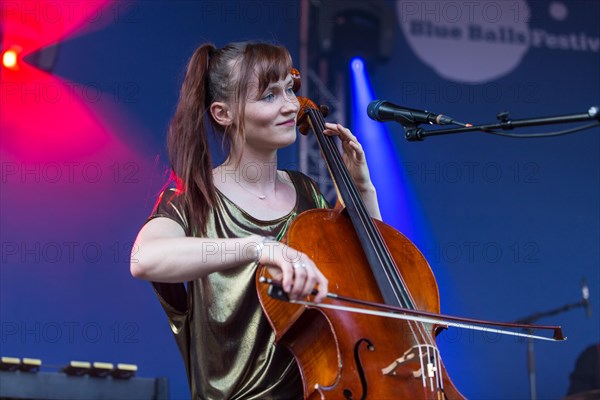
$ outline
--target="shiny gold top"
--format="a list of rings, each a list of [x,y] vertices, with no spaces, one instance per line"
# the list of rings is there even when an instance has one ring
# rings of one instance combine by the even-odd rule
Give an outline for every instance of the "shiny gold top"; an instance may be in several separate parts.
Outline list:
[[[257,264],[255,262],[230,270],[213,273],[203,278],[187,283],[187,294],[182,284],[154,283],[155,290],[167,315],[185,363],[193,399],[293,399],[302,398],[302,387],[297,367],[291,355],[284,347],[274,346],[274,336],[268,322],[264,316],[256,294],[255,277]],[[218,238],[235,238],[257,234],[282,239],[290,223],[299,213],[309,209],[327,207],[327,203],[312,180],[297,172],[287,171],[296,190],[296,205],[290,213],[276,220],[262,221],[251,216],[218,191],[216,204],[207,224],[207,237]],[[192,236],[185,213],[178,204],[176,192],[170,188],[162,194],[150,219],[158,217],[167,217],[179,223],[188,236]],[[226,250],[238,255],[243,250],[232,248]],[[206,252],[215,251],[214,247],[207,245]]]

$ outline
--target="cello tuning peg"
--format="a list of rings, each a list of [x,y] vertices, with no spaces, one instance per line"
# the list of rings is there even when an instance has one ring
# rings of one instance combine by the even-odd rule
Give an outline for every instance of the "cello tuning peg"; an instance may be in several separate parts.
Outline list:
[[[290,71],[291,77],[292,77],[293,85],[292,90],[296,93],[300,90],[301,84],[301,77],[300,73],[298,69],[292,67]]]

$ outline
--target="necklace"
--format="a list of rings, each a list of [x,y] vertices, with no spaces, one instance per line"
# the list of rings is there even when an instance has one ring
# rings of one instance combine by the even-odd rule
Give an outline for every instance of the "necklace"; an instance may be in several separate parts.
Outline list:
[[[266,194],[257,195],[257,194],[252,192],[246,188],[236,179],[233,180],[245,191],[256,197],[261,200],[265,200],[268,196],[270,196],[275,193],[275,190],[277,182],[277,174],[276,177],[273,187],[273,189],[270,193]]]

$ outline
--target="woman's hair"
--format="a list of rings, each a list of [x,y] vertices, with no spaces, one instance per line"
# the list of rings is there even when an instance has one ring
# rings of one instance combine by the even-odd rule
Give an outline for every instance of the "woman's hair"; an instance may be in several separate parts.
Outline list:
[[[269,84],[285,78],[290,71],[292,64],[290,53],[283,47],[265,43],[242,42],[229,44],[217,50],[213,44],[204,44],[197,48],[188,63],[185,76],[176,110],[169,126],[167,144],[173,179],[175,179],[182,204],[188,214],[191,232],[202,235],[206,232],[206,223],[210,209],[215,203],[216,192],[212,172],[212,163],[208,139],[208,130],[210,126],[223,136],[223,142],[230,152],[240,156],[244,140],[244,111],[249,92],[249,83],[256,81],[258,85],[257,92],[260,97]],[[214,102],[225,102],[231,107],[233,118],[232,129],[227,129],[214,121],[209,110],[210,106]]]

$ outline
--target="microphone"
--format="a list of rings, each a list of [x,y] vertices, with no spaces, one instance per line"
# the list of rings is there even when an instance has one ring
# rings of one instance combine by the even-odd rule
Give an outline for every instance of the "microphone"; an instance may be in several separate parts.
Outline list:
[[[442,125],[453,124],[466,127],[471,125],[458,122],[452,118],[441,114],[435,114],[425,110],[419,110],[396,105],[387,101],[381,100],[375,100],[368,105],[367,112],[369,117],[374,120],[379,122],[394,121],[408,125],[416,125],[420,123],[424,123]]]
[[[582,292],[582,304],[585,310],[586,316],[586,318],[591,318],[592,311],[589,299],[589,289],[585,278],[583,278],[582,281],[582,288],[581,286]]]

